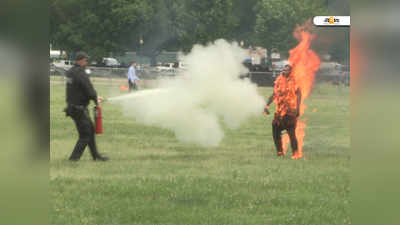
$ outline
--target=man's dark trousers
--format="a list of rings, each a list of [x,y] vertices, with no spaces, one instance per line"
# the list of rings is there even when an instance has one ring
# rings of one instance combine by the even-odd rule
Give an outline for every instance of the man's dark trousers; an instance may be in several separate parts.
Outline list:
[[[283,150],[281,132],[286,129],[289,136],[293,154],[298,151],[298,143],[295,132],[297,123],[297,118],[296,116],[286,115],[282,118],[276,115],[272,123],[272,130],[274,142],[277,150],[278,154],[284,154]]]
[[[137,90],[137,87],[135,82],[130,80],[128,80],[129,87],[129,91],[136,90]]]
[[[100,156],[97,150],[97,147],[95,141],[95,129],[93,124],[89,115],[88,109],[86,108],[85,108],[81,110],[75,110],[75,112],[71,114],[71,116],[74,121],[79,134],[79,138],[70,157],[70,160],[79,160],[83,153],[87,145],[89,146],[90,152],[93,158],[94,159],[95,159]]]

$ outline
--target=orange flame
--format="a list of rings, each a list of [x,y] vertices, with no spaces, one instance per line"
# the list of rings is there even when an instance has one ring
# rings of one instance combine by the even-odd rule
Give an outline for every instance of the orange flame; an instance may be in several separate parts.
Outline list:
[[[129,91],[129,88],[127,87],[123,84],[121,84],[120,87],[120,91]]]
[[[318,56],[314,51],[310,49],[311,42],[315,38],[315,34],[311,34],[311,23],[307,22],[305,25],[297,27],[295,30],[294,35],[299,41],[299,43],[296,47],[289,51],[290,56],[288,60],[292,68],[291,74],[294,78],[296,87],[294,88],[300,90],[302,96],[300,106],[300,116],[304,114],[306,107],[304,101],[309,95],[313,86],[316,71],[320,68],[320,60]],[[302,149],[304,144],[305,130],[306,124],[305,120],[302,121],[299,119],[296,126],[296,135],[298,142],[298,150],[297,154],[293,155],[291,159],[297,159],[303,157]],[[284,134],[282,138],[282,145],[284,152],[287,150],[287,146],[289,142],[289,138],[288,134]],[[296,96],[291,96],[291,103],[296,102]]]

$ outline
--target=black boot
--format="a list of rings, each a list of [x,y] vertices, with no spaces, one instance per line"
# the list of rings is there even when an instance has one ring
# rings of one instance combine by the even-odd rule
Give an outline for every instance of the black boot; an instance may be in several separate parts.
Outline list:
[[[80,160],[80,158],[75,158],[71,157],[70,156],[69,161],[74,162],[76,162]]]
[[[110,158],[103,156],[99,155],[93,158],[95,159],[93,160],[98,161],[108,161],[109,159]]]

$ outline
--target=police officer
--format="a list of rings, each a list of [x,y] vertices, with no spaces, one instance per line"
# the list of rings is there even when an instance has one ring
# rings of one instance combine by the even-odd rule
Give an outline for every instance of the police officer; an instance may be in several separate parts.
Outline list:
[[[87,145],[89,146],[90,152],[93,160],[102,161],[106,161],[109,159],[101,155],[98,153],[95,138],[95,131],[93,123],[89,115],[88,107],[90,100],[93,100],[96,105],[104,100],[98,96],[85,70],[87,63],[88,55],[84,52],[77,52],[75,59],[76,63],[72,68],[67,71],[66,75],[67,79],[66,88],[66,98],[67,106],[65,110],[67,116],[70,116],[74,121],[79,134],[79,138],[69,159],[72,161],[78,161],[82,155]]]

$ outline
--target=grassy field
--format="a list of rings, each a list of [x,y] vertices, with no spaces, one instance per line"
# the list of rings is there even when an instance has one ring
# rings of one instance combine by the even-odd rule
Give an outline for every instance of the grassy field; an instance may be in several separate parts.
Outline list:
[[[105,134],[97,136],[97,143],[100,151],[112,159],[108,163],[92,162],[88,149],[79,163],[72,163],[67,160],[77,139],[77,133],[71,119],[65,117],[62,111],[65,105],[65,90],[63,82],[52,80],[51,85],[51,140],[50,183],[52,204],[50,224],[81,225],[198,225],[254,225],[258,224],[275,225],[338,225],[349,224],[349,164],[350,160],[349,115],[349,92],[347,88],[340,88],[326,84],[316,86],[307,102],[308,108],[304,117],[308,117],[307,124],[304,151],[306,158],[301,160],[291,160],[289,156],[285,158],[276,158],[271,131],[272,116],[261,115],[251,119],[237,130],[226,132],[226,136],[219,147],[205,148],[193,145],[179,143],[171,131],[137,124],[134,119],[124,117],[119,106],[103,103],[104,125]],[[119,94],[119,82],[110,83],[102,81],[94,83],[99,94],[105,97]],[[260,93],[266,97],[271,93],[272,88],[259,88]]]

